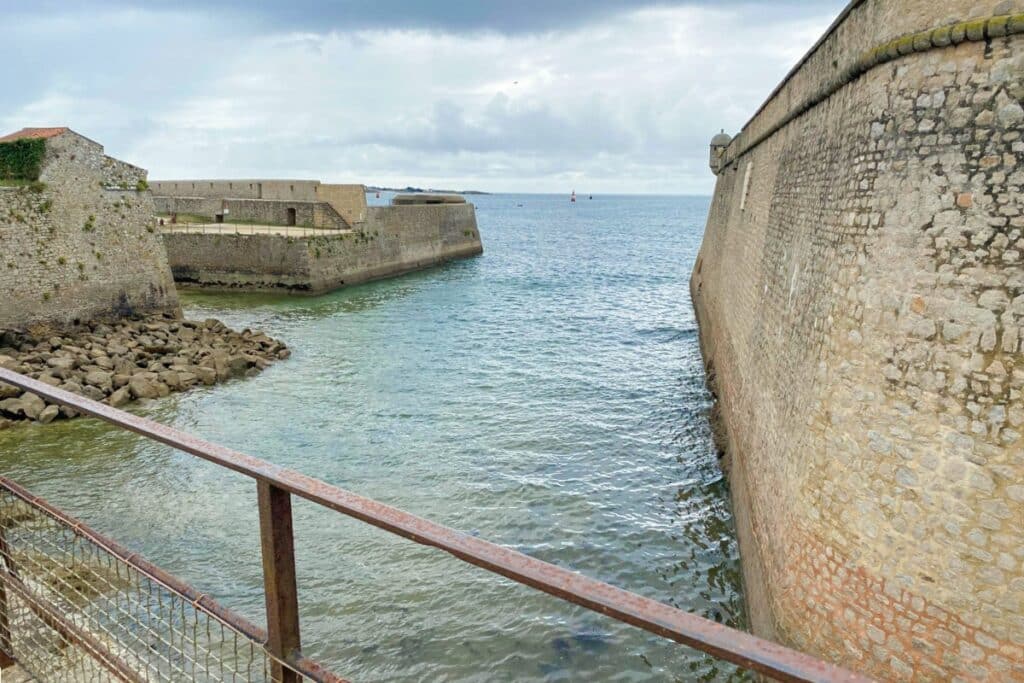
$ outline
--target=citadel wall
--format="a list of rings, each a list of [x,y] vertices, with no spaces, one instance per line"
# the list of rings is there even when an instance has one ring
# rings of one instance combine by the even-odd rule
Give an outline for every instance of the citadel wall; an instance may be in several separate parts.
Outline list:
[[[370,207],[359,230],[307,236],[207,234],[171,231],[163,236],[175,280],[182,285],[194,285],[215,289],[240,289],[248,291],[287,291],[316,294],[344,286],[397,275],[452,260],[481,254],[483,250],[472,204],[453,205]]]
[[[961,4],[918,0],[861,0],[853,4],[725,151],[692,286],[703,349],[723,426],[745,581],[755,631],[885,680],[1024,680],[1024,270],[1024,216],[1019,198],[1024,185],[1024,107],[1024,6],[1013,0]]]
[[[4,296],[0,311],[0,328],[21,328],[42,324],[65,325],[73,322],[135,313],[178,311],[177,296],[160,239],[152,224],[153,205],[148,193],[135,190],[139,180],[145,180],[145,170],[106,156],[100,145],[69,130],[46,141],[46,151],[38,186],[30,187],[0,187],[0,292]]]
[[[342,227],[353,226],[365,220],[367,205],[364,185],[356,184],[326,184],[311,180],[248,180],[182,180],[154,181],[151,185],[158,211],[162,213],[187,213],[212,218],[225,207],[237,219],[286,224],[288,208],[307,217],[296,223],[316,227]]]

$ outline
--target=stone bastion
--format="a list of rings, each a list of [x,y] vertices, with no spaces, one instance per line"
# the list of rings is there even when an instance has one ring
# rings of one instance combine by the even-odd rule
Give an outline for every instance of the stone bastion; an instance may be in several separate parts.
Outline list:
[[[1024,680],[1024,220],[1020,199],[1024,183],[1024,5],[1015,1],[858,0],[854,1],[736,137],[716,136],[710,160],[718,181],[693,279],[692,293],[731,482],[748,603],[754,631],[885,680]]]

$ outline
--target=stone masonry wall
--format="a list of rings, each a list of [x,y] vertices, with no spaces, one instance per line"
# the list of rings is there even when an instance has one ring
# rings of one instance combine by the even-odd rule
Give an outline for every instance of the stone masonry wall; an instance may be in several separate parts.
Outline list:
[[[344,286],[395,275],[482,253],[482,245],[472,204],[438,206],[372,207],[360,229],[315,237],[288,237],[277,235],[223,235],[169,232],[163,236],[174,277],[181,284],[219,289],[237,288],[252,291],[283,290],[306,293],[320,293]]]
[[[113,182],[135,187],[140,169],[106,157],[101,146],[70,131],[48,141],[40,179],[45,187],[38,192],[31,188],[0,188],[0,291],[4,295],[0,310],[0,329],[28,327],[42,323],[60,325],[132,312],[171,312],[179,310],[176,293],[161,242],[152,225],[153,204],[147,192],[105,190]]]
[[[228,198],[303,201],[316,201],[319,181],[311,180],[282,180],[243,179],[239,180],[179,180],[153,181],[150,186],[155,195],[185,197],[202,197],[214,199]]]
[[[288,224],[288,209],[295,209],[295,224],[299,226],[340,229],[349,228],[348,224],[333,209],[330,205],[323,202],[294,202],[273,200],[217,199],[194,197],[176,197],[154,196],[154,210],[159,214],[172,214],[196,216],[204,219],[211,223],[215,222],[215,216],[227,208],[228,212],[226,218],[228,222],[233,222],[278,225],[283,226]]]
[[[926,3],[915,0],[858,1],[816,57],[812,56],[730,146],[720,175],[692,285],[705,357],[725,431],[745,582],[755,631],[885,680],[965,680],[1024,681],[1024,286],[1024,215],[1019,197],[1024,185],[1024,35],[1004,33],[982,22],[981,34],[943,45],[918,44],[841,85],[832,81],[846,58],[860,59],[873,41],[949,25],[950,20],[1024,11],[1019,2]],[[830,95],[806,108],[803,103],[829,83]]]
[[[320,223],[309,223],[321,227],[330,227],[340,217],[343,224],[354,225],[365,220],[367,205],[364,186],[357,184],[328,184],[307,180],[173,180],[169,181],[154,181],[151,186],[159,206],[170,206],[181,200],[195,201],[200,198],[213,202],[218,201],[260,200],[282,202],[281,207],[290,205],[300,210],[301,203],[310,202],[321,203],[315,210],[323,216]],[[269,204],[259,210],[265,212],[273,210]],[[245,204],[247,210],[257,205]],[[211,212],[198,215],[213,215]]]

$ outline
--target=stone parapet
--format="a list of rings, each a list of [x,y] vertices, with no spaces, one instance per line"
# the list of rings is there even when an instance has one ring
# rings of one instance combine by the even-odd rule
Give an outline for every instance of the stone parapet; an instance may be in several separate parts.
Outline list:
[[[204,234],[200,232],[169,231],[163,236],[172,270],[179,285],[250,291],[282,291],[316,294],[358,283],[389,277],[482,253],[483,249],[472,204],[370,207],[360,229],[338,232],[320,231],[316,234]]]

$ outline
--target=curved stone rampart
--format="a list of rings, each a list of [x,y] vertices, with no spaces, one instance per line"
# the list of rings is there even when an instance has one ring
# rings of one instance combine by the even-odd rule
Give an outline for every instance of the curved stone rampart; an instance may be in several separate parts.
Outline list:
[[[747,592],[755,631],[887,680],[1024,680],[1024,254],[1024,215],[1019,198],[1024,186],[1024,35],[1019,2],[950,3],[913,0],[866,0],[854,3],[726,150],[692,286],[702,345],[723,421]]]

